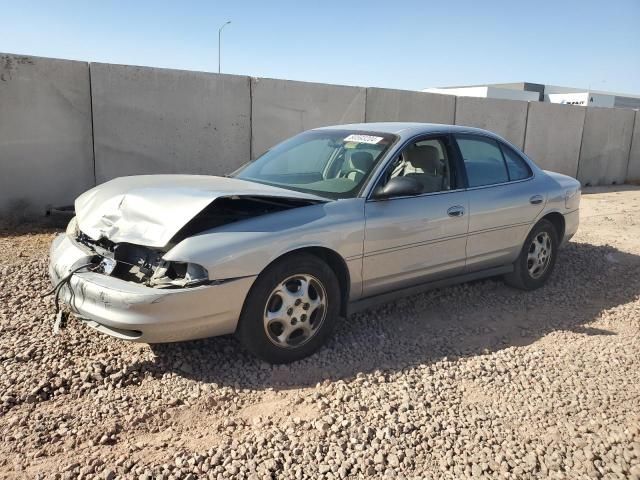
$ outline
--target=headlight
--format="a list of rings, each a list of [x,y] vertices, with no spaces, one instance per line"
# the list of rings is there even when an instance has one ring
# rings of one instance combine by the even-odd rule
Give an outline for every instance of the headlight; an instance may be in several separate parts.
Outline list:
[[[74,216],[70,221],[66,229],[66,235],[70,237],[75,238],[79,235],[79,229],[76,216]]]
[[[209,279],[208,273],[206,269],[200,265],[193,263],[187,263],[187,267],[185,277],[188,283],[191,282],[200,282]]]
[[[168,261],[164,261],[161,265],[157,267],[149,281],[150,286],[161,288],[166,287],[191,287],[203,284],[209,282],[209,275],[207,270],[200,265],[193,263],[189,263]]]

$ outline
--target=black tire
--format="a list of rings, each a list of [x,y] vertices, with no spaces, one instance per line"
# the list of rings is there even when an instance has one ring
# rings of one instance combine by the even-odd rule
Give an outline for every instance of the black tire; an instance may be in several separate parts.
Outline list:
[[[303,253],[294,253],[274,262],[259,275],[246,298],[236,332],[236,336],[245,348],[254,355],[270,363],[276,364],[287,363],[301,359],[312,354],[325,343],[339,317],[341,297],[338,279],[332,269],[324,262],[314,255]],[[305,314],[301,308],[310,308],[308,302],[293,306],[294,314],[288,314],[286,306],[290,304],[273,292],[278,288],[282,290],[290,285],[295,285],[300,279],[305,280],[310,279],[309,284],[313,286],[308,290],[313,297],[313,291],[320,300],[323,294],[324,302],[321,313],[313,311],[309,318],[302,319]],[[281,303],[277,311],[287,311],[283,314],[288,322],[277,321],[269,329],[265,317],[273,302],[279,299]],[[287,338],[294,339],[300,337],[301,345],[276,345],[278,328],[282,327],[295,329]],[[313,322],[320,321],[305,341],[304,333],[298,334],[304,326],[311,329],[312,321],[311,315],[315,315]],[[290,321],[298,321],[298,325],[294,326]],[[294,283],[283,284],[287,280]],[[300,316],[300,320],[296,320],[296,315]]]
[[[558,234],[553,224],[549,220],[541,219],[534,227],[527,237],[518,258],[514,264],[514,271],[504,276],[505,282],[509,285],[524,290],[533,290],[539,288],[544,285],[553,271],[557,257],[559,243],[558,238]],[[532,249],[534,240],[545,239],[544,234],[548,235],[551,246],[551,251],[548,257],[548,261],[544,270],[533,273],[529,270],[535,268],[535,262],[530,261],[529,256]]]

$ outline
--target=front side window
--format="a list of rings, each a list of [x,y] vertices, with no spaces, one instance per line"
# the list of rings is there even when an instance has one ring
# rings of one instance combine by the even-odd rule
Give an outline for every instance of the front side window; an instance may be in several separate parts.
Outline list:
[[[405,176],[415,178],[422,186],[422,193],[434,193],[455,188],[455,180],[452,168],[452,162],[444,141],[440,138],[433,138],[412,143],[404,149],[392,163],[382,179],[381,185],[384,186],[392,177]]]
[[[509,181],[508,171],[500,149],[496,141],[492,139],[474,136],[462,135],[456,135],[456,140],[463,158],[468,180],[469,187],[473,187],[489,185],[507,182]]]
[[[381,133],[344,130],[316,130],[302,133],[283,142],[267,152],[257,159],[238,170],[232,176],[242,179],[314,194],[331,198],[351,198],[356,196],[375,167],[396,139],[395,135]]]

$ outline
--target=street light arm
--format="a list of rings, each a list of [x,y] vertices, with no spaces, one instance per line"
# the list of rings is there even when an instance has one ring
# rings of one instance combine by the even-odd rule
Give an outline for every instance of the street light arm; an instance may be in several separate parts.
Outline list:
[[[219,34],[221,33],[225,26],[226,26],[232,22],[230,21],[228,21],[224,23],[219,29]]]
[[[227,21],[219,28],[218,49],[218,73],[221,73],[221,34],[224,27],[231,23],[231,21]]]

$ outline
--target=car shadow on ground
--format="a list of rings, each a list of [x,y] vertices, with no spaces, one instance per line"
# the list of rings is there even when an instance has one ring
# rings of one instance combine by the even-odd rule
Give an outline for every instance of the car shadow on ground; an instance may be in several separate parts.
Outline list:
[[[614,335],[615,332],[589,326],[602,312],[637,299],[640,291],[640,256],[626,253],[609,246],[599,246],[583,243],[570,243],[561,253],[550,281],[541,289],[529,293],[507,287],[500,279],[490,279],[432,291],[406,298],[350,317],[340,322],[328,344],[313,356],[289,365],[272,366],[247,354],[233,337],[222,337],[190,342],[151,345],[156,360],[130,366],[156,375],[170,372],[199,381],[238,388],[260,389],[265,388],[283,389],[313,386],[320,381],[345,379],[376,370],[384,370],[391,374],[413,366],[491,353],[513,347],[528,345],[555,331],[569,331],[582,335]]]

